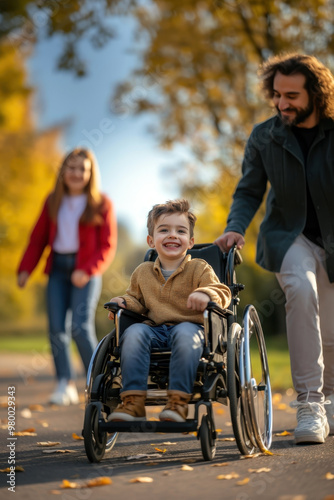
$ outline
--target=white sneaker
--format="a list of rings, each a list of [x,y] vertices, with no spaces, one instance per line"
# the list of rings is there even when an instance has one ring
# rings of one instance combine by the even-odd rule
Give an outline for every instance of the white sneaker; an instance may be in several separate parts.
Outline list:
[[[329,426],[326,415],[324,405],[316,402],[302,402],[294,401],[289,405],[293,408],[297,408],[297,426],[294,432],[296,444],[303,443],[324,443],[325,439],[329,433]]]
[[[75,405],[79,404],[79,397],[77,389],[74,383],[69,383],[66,388],[66,393],[69,398],[70,402],[70,404]]]
[[[332,436],[334,433],[334,393],[326,398],[325,407],[328,422],[330,430],[329,432]]]
[[[67,406],[71,404],[79,404],[79,398],[77,390],[74,384],[69,382],[67,379],[60,379],[57,386],[50,398],[49,403],[61,406]]]

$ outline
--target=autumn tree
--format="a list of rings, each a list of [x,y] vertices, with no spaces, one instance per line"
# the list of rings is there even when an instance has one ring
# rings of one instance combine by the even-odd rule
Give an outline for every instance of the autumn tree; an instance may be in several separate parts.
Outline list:
[[[303,2],[294,1],[246,0],[205,1],[201,0],[158,0],[139,6],[135,12],[139,25],[139,33],[145,41],[141,56],[140,66],[129,79],[118,87],[113,100],[114,109],[119,112],[150,113],[156,118],[154,131],[161,146],[168,148],[181,145],[193,154],[189,163],[178,166],[177,172],[187,194],[199,199],[200,207],[205,211],[208,191],[210,196],[208,213],[212,213],[212,198],[217,195],[217,205],[229,206],[231,196],[230,176],[238,177],[245,143],[254,123],[268,117],[271,112],[258,87],[257,72],[258,65],[269,56],[284,51],[302,51],[319,56],[325,64],[333,67],[333,57],[334,39],[333,35],[334,9],[334,0],[307,0]]]
[[[271,112],[259,89],[257,77],[257,66],[269,56],[284,51],[301,51],[318,56],[324,63],[333,68],[333,45],[334,0],[306,0],[302,3],[296,0],[212,0],[96,0],[96,2],[71,0],[5,1],[1,4],[0,30],[17,46],[32,43],[41,36],[61,35],[64,45],[57,64],[59,68],[73,71],[78,75],[84,75],[86,70],[84,55],[80,51],[80,42],[85,39],[98,46],[104,45],[114,34],[113,15],[124,14],[132,16],[138,21],[138,31],[135,45],[140,61],[137,69],[126,82],[122,83],[113,95],[112,108],[113,112],[140,114],[149,113],[152,118],[152,130],[161,146],[167,148],[180,147],[187,151],[189,159],[179,164],[170,173],[184,195],[191,199],[199,216],[197,233],[202,241],[210,241],[219,235],[224,227],[233,191],[238,178],[245,143],[253,124],[270,116]],[[243,255],[246,261],[253,264],[258,218],[247,232],[247,243]],[[260,288],[266,288],[263,284],[269,278],[263,277]],[[259,287],[255,279],[251,292]]]
[[[191,199],[199,215],[197,233],[202,241],[212,241],[222,232],[236,183],[241,173],[241,164],[245,143],[254,124],[269,117],[272,111],[263,97],[258,84],[257,73],[258,65],[269,56],[280,52],[299,51],[314,54],[330,67],[334,68],[333,49],[334,2],[330,0],[281,1],[259,0],[229,0],[221,1],[183,0],[158,0],[138,7],[135,14],[139,24],[138,36],[145,41],[140,53],[141,63],[129,79],[121,84],[114,95],[114,111],[138,114],[150,113],[154,124],[153,131],[160,145],[165,148],[184,147],[190,154],[190,159],[175,166],[172,171],[184,195]],[[272,291],[278,292],[278,286],[274,277],[255,266],[255,244],[259,221],[262,217],[261,211],[246,233],[246,245],[242,253],[247,265],[240,268],[240,274],[247,284],[246,301],[256,301],[259,307],[266,305]],[[250,273],[249,267],[253,267],[254,273]]]
[[[25,313],[26,319],[31,317],[45,305],[39,286],[43,279],[41,272],[36,274],[32,281],[32,289],[36,293],[23,294],[16,286],[16,270],[33,223],[37,216],[47,192],[54,183],[59,157],[57,146],[60,130],[52,130],[42,133],[37,133],[32,111],[32,90],[28,87],[24,56],[10,45],[3,42],[0,46],[0,98],[1,102],[0,119],[0,154],[1,160],[0,181],[0,263],[1,269],[0,308],[2,320],[16,319]]]

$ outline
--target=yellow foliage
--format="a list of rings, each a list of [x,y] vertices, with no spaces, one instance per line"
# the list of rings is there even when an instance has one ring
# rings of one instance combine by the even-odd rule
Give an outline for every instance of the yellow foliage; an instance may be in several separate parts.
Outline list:
[[[40,263],[29,284],[30,293],[24,293],[16,287],[16,270],[33,226],[46,196],[54,184],[56,170],[55,166],[61,158],[57,148],[60,131],[55,130],[40,134],[35,131],[31,109],[31,92],[26,83],[27,78],[24,57],[10,46],[4,43],[0,44],[0,97],[1,101],[0,124],[0,153],[2,164],[0,175],[0,267],[1,271],[0,296],[0,310],[3,320],[18,319],[24,316],[26,320],[35,316],[40,306],[38,293],[31,293],[32,289],[37,291],[40,284],[46,282],[41,272],[45,262]]]

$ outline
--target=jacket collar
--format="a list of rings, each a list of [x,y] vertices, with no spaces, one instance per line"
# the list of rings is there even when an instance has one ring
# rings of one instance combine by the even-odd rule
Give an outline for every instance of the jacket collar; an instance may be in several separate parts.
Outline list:
[[[299,159],[303,164],[304,161],[296,138],[291,129],[287,126],[283,124],[278,115],[272,118],[272,122],[270,128],[270,134],[273,140],[281,145]],[[334,129],[334,120],[327,118],[320,120],[319,129],[317,137],[315,139],[314,144],[324,139],[326,130]]]

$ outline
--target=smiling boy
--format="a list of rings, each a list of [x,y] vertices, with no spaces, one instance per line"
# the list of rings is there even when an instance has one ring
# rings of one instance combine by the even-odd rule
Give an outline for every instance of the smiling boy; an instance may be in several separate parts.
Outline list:
[[[185,421],[188,413],[188,403],[191,398],[199,361],[202,355],[204,338],[203,313],[209,301],[214,301],[224,309],[229,305],[231,298],[230,289],[225,285],[220,283],[211,266],[203,259],[192,259],[186,252],[194,246],[194,228],[196,217],[190,212],[188,200],[175,200],[154,206],[148,215],[147,227],[148,231],[147,242],[150,248],[155,248],[159,257],[153,262],[145,262],[138,266],[132,274],[129,287],[124,296],[111,298],[111,302],[116,302],[119,306],[147,316],[147,322],[134,324],[125,330],[120,339],[121,353],[121,367],[123,387],[121,394],[122,402],[108,418],[112,421],[145,420],[145,403],[150,360],[150,352],[152,348],[163,348],[171,350],[169,373],[168,403],[159,416],[160,420]],[[109,311],[109,318],[113,320],[113,314]]]

